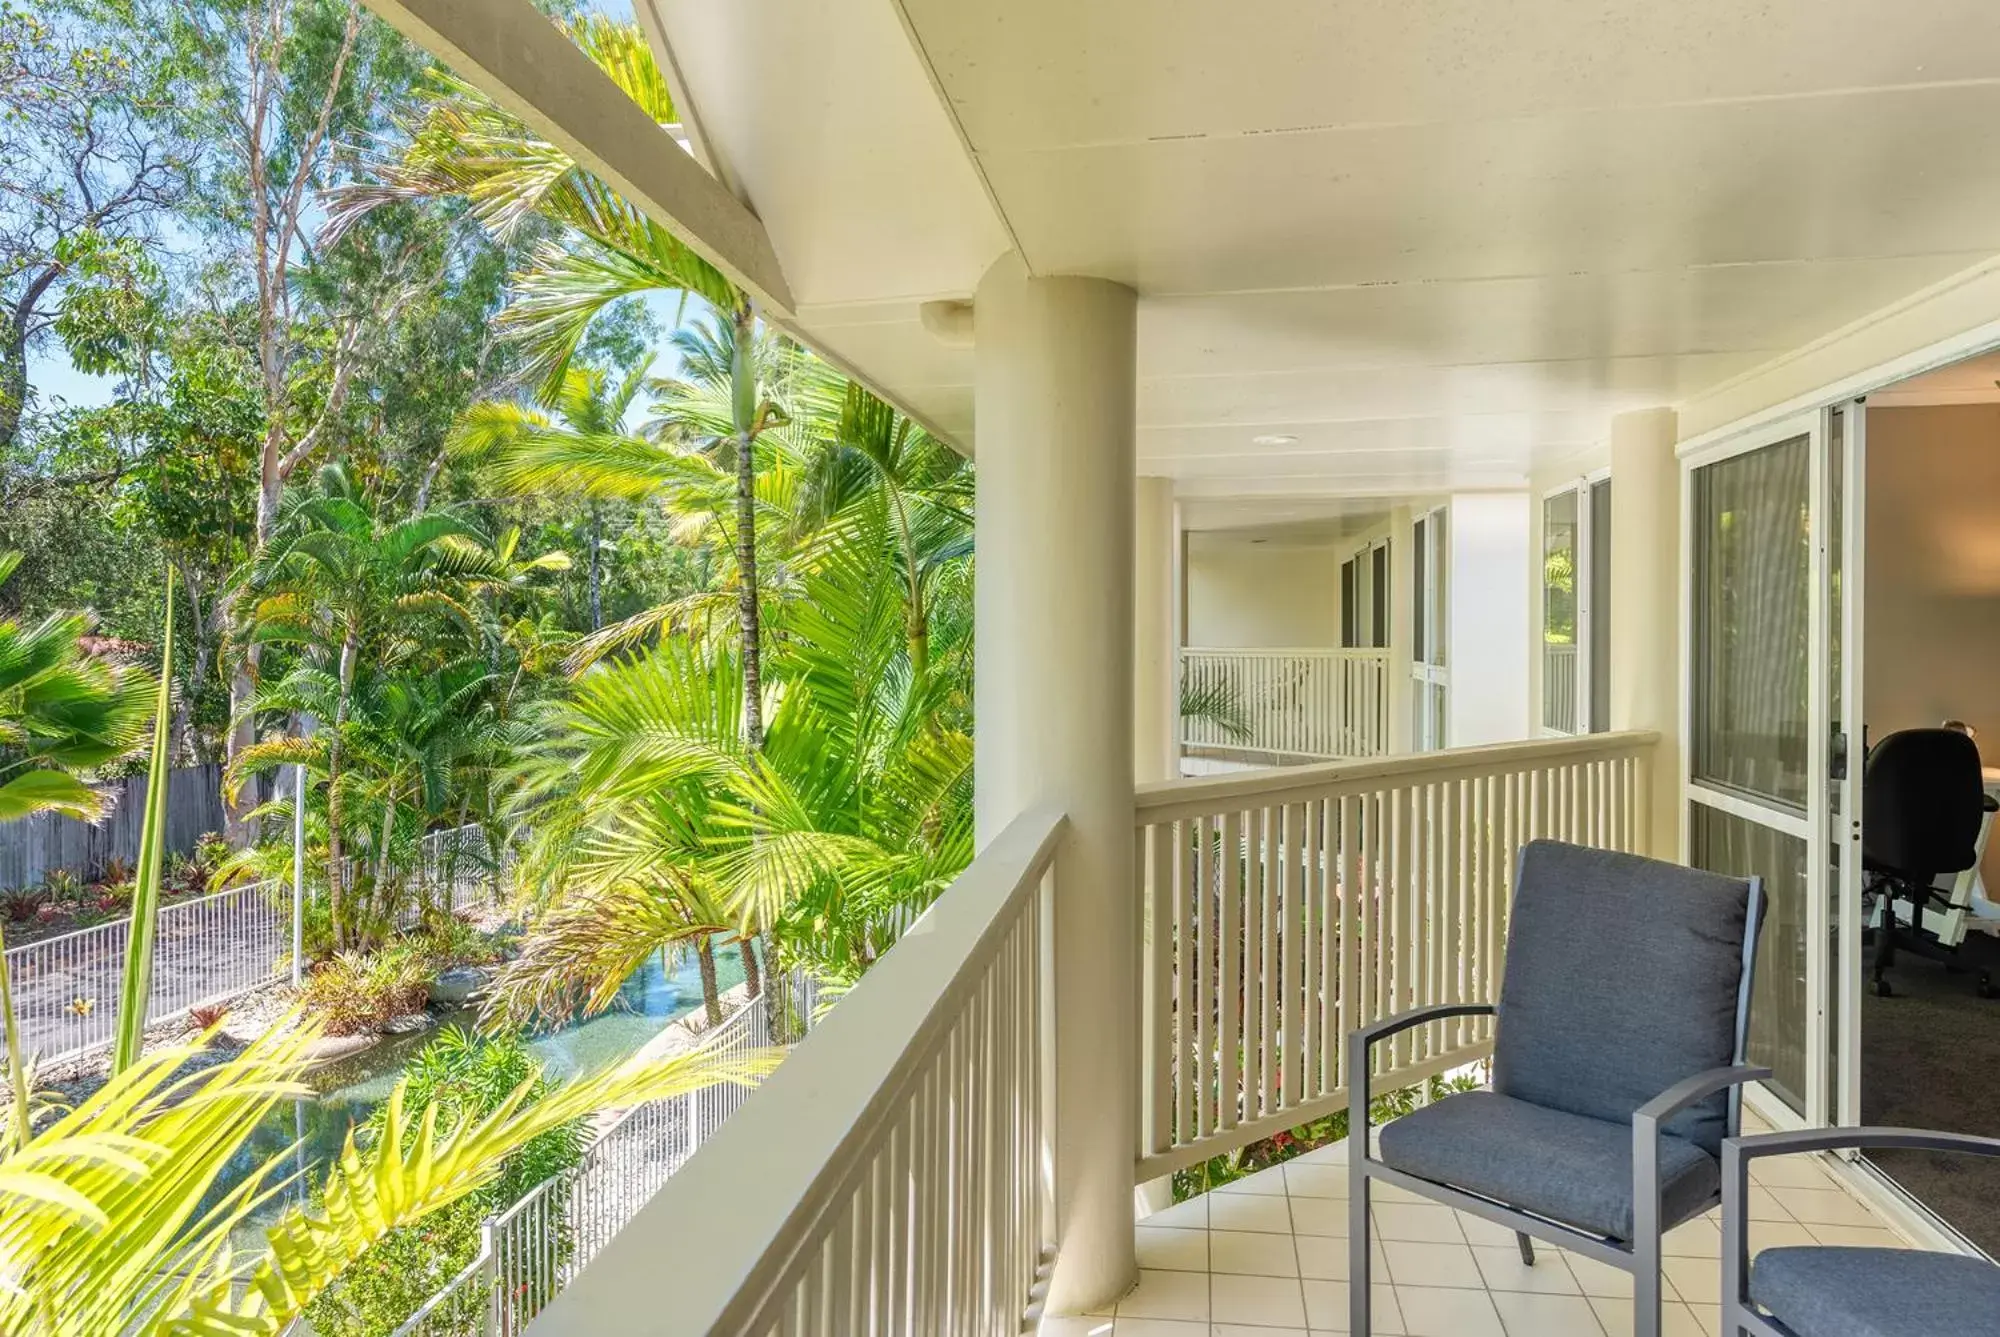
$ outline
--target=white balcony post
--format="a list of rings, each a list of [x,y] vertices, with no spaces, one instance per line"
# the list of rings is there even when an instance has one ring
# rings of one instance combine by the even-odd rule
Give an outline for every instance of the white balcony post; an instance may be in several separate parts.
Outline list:
[[[1176,575],[1179,540],[1172,479],[1147,476],[1137,479],[1134,558],[1135,617],[1134,622],[1134,776],[1141,782],[1171,778],[1178,773],[1179,743],[1179,672],[1176,624],[1178,596]]]
[[[1392,755],[1408,754],[1414,748],[1413,709],[1415,556],[1414,545],[1414,517],[1410,506],[1400,505],[1391,509],[1391,516],[1387,686],[1387,751]]]
[[[1680,473],[1676,456],[1677,414],[1665,408],[1620,413],[1611,422],[1612,507],[1609,610],[1611,630],[1609,653],[1610,728],[1652,730],[1660,734],[1651,769],[1648,853],[1667,858],[1678,857],[1680,818],[1680,758],[1679,680],[1683,653],[1679,639],[1680,521]]]
[[[1091,278],[1031,278],[1011,253],[984,275],[975,299],[977,473],[976,698],[976,818],[982,846],[1031,805],[1052,804],[1071,822],[1055,865],[1052,1166],[1057,1258],[1047,1302],[1051,1313],[1077,1313],[1119,1297],[1136,1279],[1133,1197],[1138,1085],[1138,960],[1133,778],[1136,294],[1123,286]]]

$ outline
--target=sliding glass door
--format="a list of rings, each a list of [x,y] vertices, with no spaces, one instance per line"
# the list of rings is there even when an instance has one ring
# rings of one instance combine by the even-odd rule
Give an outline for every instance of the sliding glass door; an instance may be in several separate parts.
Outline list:
[[[1753,991],[1750,1060],[1775,1070],[1768,1088],[1801,1122],[1825,1123],[1841,1115],[1837,1080],[1843,1046],[1838,935],[1853,928],[1841,905],[1851,880],[1858,898],[1858,860],[1848,852],[1852,789],[1841,777],[1841,739],[1859,732],[1844,727],[1858,710],[1858,666],[1841,658],[1840,645],[1858,617],[1858,604],[1840,579],[1855,509],[1841,505],[1854,411],[1835,408],[1814,413],[1769,432],[1686,460],[1686,621],[1687,857],[1694,866],[1763,877],[1769,902]]]

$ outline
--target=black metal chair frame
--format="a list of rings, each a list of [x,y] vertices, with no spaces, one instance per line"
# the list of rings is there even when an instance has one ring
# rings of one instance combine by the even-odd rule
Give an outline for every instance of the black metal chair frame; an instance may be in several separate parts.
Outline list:
[[[1418,1008],[1354,1031],[1346,1055],[1349,1101],[1350,1239],[1350,1334],[1360,1337],[1371,1332],[1370,1184],[1377,1179],[1516,1231],[1524,1262],[1533,1265],[1532,1239],[1540,1239],[1633,1274],[1634,1280],[1634,1337],[1659,1337],[1661,1329],[1661,1280],[1662,1194],[1658,1168],[1661,1124],[1717,1092],[1729,1091],[1725,1138],[1739,1135],[1742,1086],[1772,1076],[1771,1069],[1744,1065],[1756,946],[1765,906],[1762,878],[1751,877],[1735,1022],[1733,1064],[1685,1077],[1641,1106],[1633,1115],[1634,1236],[1629,1246],[1448,1185],[1397,1170],[1375,1159],[1369,1145],[1370,1074],[1372,1047],[1383,1039],[1427,1022],[1467,1016],[1498,1015],[1494,1004],[1449,1004]],[[1723,1200],[1718,1192],[1706,1205],[1711,1208]]]
[[[1891,1127],[1866,1127],[1811,1130],[1725,1138],[1722,1147],[1723,1253],[1723,1330],[1727,1337],[1801,1337],[1794,1330],[1759,1312],[1748,1296],[1750,1265],[1747,1213],[1750,1161],[1767,1156],[1865,1148],[1918,1150],[2000,1156],[2000,1139]]]

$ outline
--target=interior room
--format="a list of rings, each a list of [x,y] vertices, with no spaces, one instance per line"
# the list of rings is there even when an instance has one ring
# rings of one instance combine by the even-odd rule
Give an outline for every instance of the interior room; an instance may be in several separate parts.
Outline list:
[[[1867,400],[1863,694],[1869,764],[1864,776],[1864,878],[1879,891],[1885,866],[1928,859],[1936,863],[1921,933],[1909,924],[1910,901],[1901,900],[1895,958],[1875,979],[1875,953],[1881,924],[1880,894],[1863,898],[1867,937],[1862,948],[1860,1122],[1990,1132],[2000,1098],[2000,954],[2000,907],[1989,898],[2000,885],[2000,849],[1988,845],[1992,801],[1972,819],[1964,766],[1917,757],[1914,766],[1898,766],[1882,743],[1898,731],[1947,728],[1969,735],[1980,755],[1982,796],[2000,797],[2000,355],[1985,355],[1897,384]],[[2000,1254],[2000,1162],[1883,1151],[1874,1162],[1952,1227],[1991,1254]],[[1960,847],[1973,820],[1972,867],[1954,871],[1965,856],[1929,852]],[[1899,827],[1917,853],[1894,848]]]

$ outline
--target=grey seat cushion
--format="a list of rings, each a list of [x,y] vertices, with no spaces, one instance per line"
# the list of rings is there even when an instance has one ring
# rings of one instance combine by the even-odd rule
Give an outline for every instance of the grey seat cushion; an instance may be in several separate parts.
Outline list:
[[[1629,1242],[1633,1233],[1632,1134],[1630,1123],[1618,1124],[1535,1105],[1491,1092],[1477,1091],[1453,1095],[1386,1124],[1381,1130],[1379,1160],[1395,1169],[1462,1189],[1604,1237]],[[1662,1134],[1663,1229],[1703,1212],[1718,1199],[1719,1162],[1684,1138]]]
[[[1498,1006],[1493,1084],[1496,1092],[1549,1108],[1624,1125],[1645,1102],[1687,1076],[1732,1063],[1736,1056],[1736,1019],[1749,895],[1748,882],[1637,856],[1537,840],[1522,849],[1508,933],[1507,959]],[[1727,1094],[1718,1094],[1670,1120],[1665,1127],[1716,1156],[1726,1130]]]
[[[1750,1274],[1750,1298],[1800,1337],[1991,1337],[2000,1331],[2000,1267],[1979,1258],[1911,1250],[1839,1247],[1782,1247],[1767,1249],[1756,1258]]]

